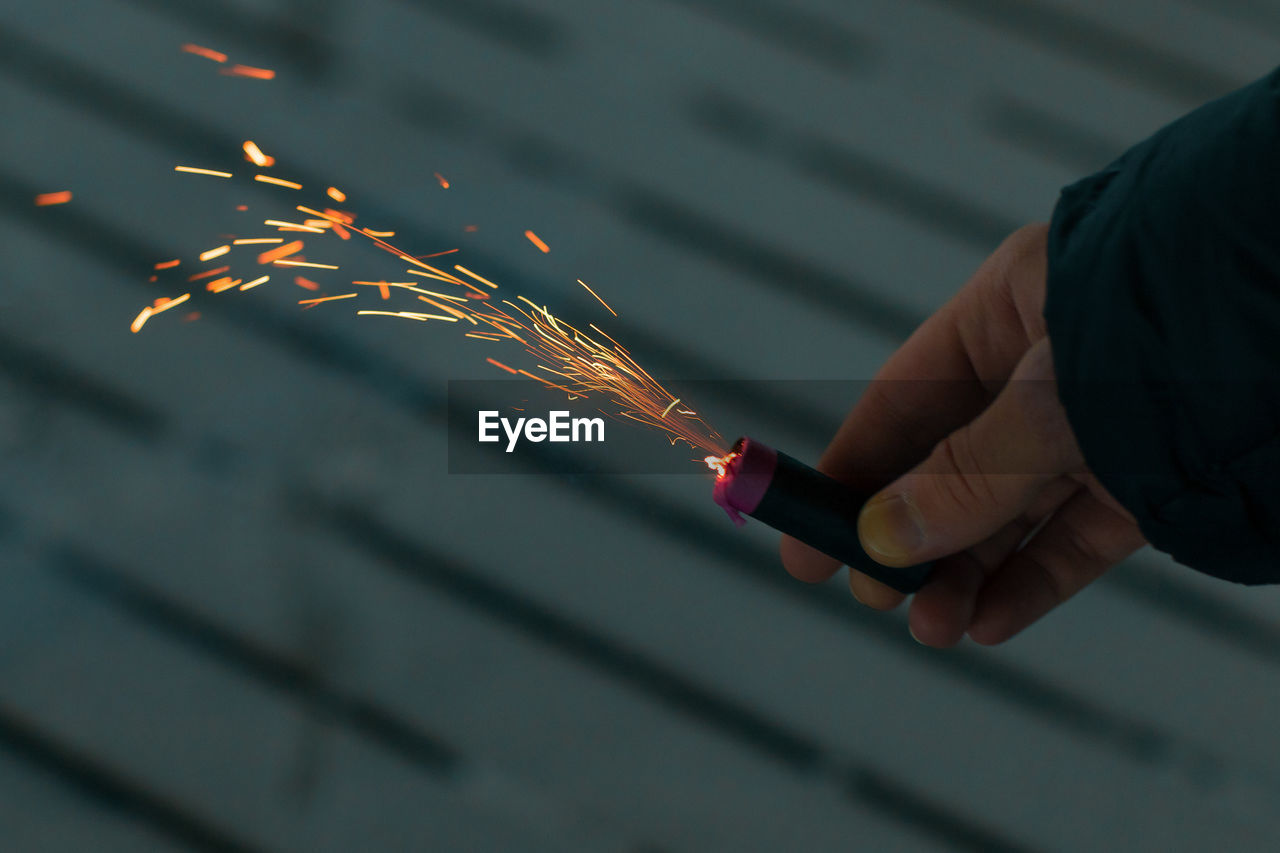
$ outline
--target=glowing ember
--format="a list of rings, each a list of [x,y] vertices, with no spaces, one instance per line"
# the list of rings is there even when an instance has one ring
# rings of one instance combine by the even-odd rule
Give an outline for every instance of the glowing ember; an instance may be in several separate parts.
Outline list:
[[[141,330],[149,318],[177,306],[189,300],[190,292],[176,299],[158,299],[153,306],[148,306],[142,309],[131,325],[131,331],[135,334]]]
[[[182,166],[174,166],[175,171],[193,174],[205,175],[223,178],[231,178],[233,175],[229,172],[194,167]]]
[[[549,253],[550,249],[548,245],[531,230],[526,230],[525,237],[544,253]]]
[[[305,243],[301,240],[297,240],[257,255],[257,263],[261,265],[266,265],[278,260],[286,258],[303,250]]]
[[[188,53],[203,57],[219,63],[225,63],[228,59],[227,55],[216,50],[189,43],[182,45],[182,50]]]
[[[230,270],[230,266],[224,266],[200,272],[187,277],[189,282],[193,282],[218,275],[226,272]]]
[[[491,364],[509,373],[514,375],[518,373],[518,371],[492,358],[487,358],[486,361]]]
[[[594,297],[614,316],[618,316],[616,311],[609,306],[599,295],[582,280],[578,279],[578,283],[590,293]]]
[[[301,224],[272,219],[270,220],[265,220],[263,224],[277,227],[280,231],[293,231],[315,233],[324,233],[324,229],[308,226]]]
[[[35,205],[40,207],[64,204],[72,200],[72,191],[55,191],[57,192],[44,193],[36,195],[34,201]]]
[[[356,298],[359,294],[353,293],[302,300],[297,304],[312,306],[326,302],[339,300],[343,300],[351,298]]]
[[[277,260],[272,263],[277,266],[303,267],[336,270],[340,268],[336,265],[332,265],[293,260]]]
[[[483,277],[460,265],[455,265],[455,269],[491,288],[498,289],[498,285]]]
[[[274,70],[238,64],[236,64],[224,69],[220,72],[226,75],[266,80],[274,79],[276,73]]]
[[[230,245],[223,245],[209,250],[203,253],[199,256],[199,260],[203,262],[211,260],[229,253],[231,249]]]
[[[250,140],[243,142],[243,149],[247,160],[257,166],[263,168],[269,168],[275,164],[275,158],[262,152],[258,145]]]
[[[156,263],[153,268],[158,271],[179,266],[181,262],[180,258],[167,261]]]
[[[335,201],[339,203],[342,203],[346,201],[347,197],[345,193],[335,187],[330,186],[326,191],[328,196]]]
[[[716,472],[718,478],[723,478],[726,474],[727,466],[740,455],[736,452],[730,452],[722,456],[707,456],[704,461],[710,469]]]
[[[303,188],[301,184],[294,182],[261,174],[254,176],[255,181],[272,184],[292,189],[299,190]]]
[[[220,293],[224,291],[238,286],[242,283],[242,279],[234,279],[230,276],[225,276],[209,282],[206,286],[207,290],[213,293]]]
[[[440,172],[435,172],[434,175],[440,185],[444,189],[450,189],[450,183]]]

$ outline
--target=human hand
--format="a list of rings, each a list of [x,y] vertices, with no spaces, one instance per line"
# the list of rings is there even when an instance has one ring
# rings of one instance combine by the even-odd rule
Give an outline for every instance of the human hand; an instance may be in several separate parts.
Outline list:
[[[1146,543],[1134,519],[1088,472],[1058,397],[1044,315],[1047,272],[1047,225],[1031,225],[1014,232],[983,264],[958,294],[926,321],[888,361],[843,423],[817,468],[865,492],[879,490],[863,510],[858,525],[863,548],[880,563],[898,567],[936,560],[934,572],[912,601],[908,618],[912,636],[925,645],[947,647],[967,634],[981,644],[999,644],[1028,626]],[[798,579],[816,584],[840,569],[836,560],[786,536],[780,548],[786,569]],[[905,596],[852,569],[848,580],[854,597],[874,609],[893,609]],[[907,470],[886,486],[883,480]]]

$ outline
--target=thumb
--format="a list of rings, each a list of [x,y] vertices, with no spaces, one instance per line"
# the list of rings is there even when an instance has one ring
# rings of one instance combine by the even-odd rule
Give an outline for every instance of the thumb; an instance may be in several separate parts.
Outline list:
[[[890,566],[910,566],[964,550],[986,539],[1019,516],[1045,485],[1064,472],[1077,469],[1083,463],[1057,395],[1047,338],[1041,340],[1026,353],[1012,376],[990,406],[971,423],[944,438],[925,461],[874,496],[859,513],[858,529],[863,548],[877,561]]]

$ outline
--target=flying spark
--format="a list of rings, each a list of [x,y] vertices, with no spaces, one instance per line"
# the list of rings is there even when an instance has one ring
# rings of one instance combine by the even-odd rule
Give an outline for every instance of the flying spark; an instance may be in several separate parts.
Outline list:
[[[255,181],[272,184],[296,190],[300,190],[304,187],[299,183],[293,182],[267,175],[259,174],[254,177]]]
[[[208,261],[227,254],[231,251],[231,245],[223,245],[209,250],[199,255],[199,260],[202,262]]]
[[[262,151],[256,143],[251,140],[248,140],[243,143],[243,149],[247,160],[257,166],[263,168],[269,168],[275,164],[275,158],[264,153]]]
[[[590,293],[594,297],[614,316],[618,316],[616,311],[609,306],[599,295],[582,280],[578,279],[578,283]]]
[[[274,70],[239,64],[235,64],[228,68],[223,69],[221,73],[231,76],[237,76],[265,80],[270,80],[275,78],[276,74]]]
[[[228,58],[226,54],[203,46],[189,43],[182,45],[182,50],[188,53],[203,57],[218,63],[225,63]]]
[[[182,166],[175,166],[174,171],[194,174],[205,175],[222,178],[231,178],[233,173],[222,171],[194,167]]]
[[[306,218],[302,223],[267,218],[263,224],[281,231],[304,232],[300,238],[246,236],[200,254],[202,262],[229,255],[228,265],[192,274],[189,281],[209,280],[204,290],[215,295],[237,288],[244,292],[270,281],[270,275],[238,276],[231,270],[240,263],[232,247],[269,244],[270,249],[248,257],[262,266],[338,271],[339,265],[305,261],[306,241],[331,234],[345,240],[358,235],[409,266],[407,274],[436,282],[431,289],[416,286],[416,281],[348,280],[357,287],[377,289],[324,295],[321,283],[298,275],[293,283],[317,295],[297,301],[305,310],[332,302],[356,300],[357,316],[385,316],[424,322],[464,324],[464,336],[491,344],[519,344],[535,363],[538,372],[513,367],[492,357],[486,362],[511,375],[529,378],[575,399],[597,396],[613,405],[612,417],[633,421],[665,433],[672,444],[683,442],[712,454],[705,459],[712,470],[720,471],[728,461],[724,439],[686,403],[670,393],[635,361],[631,353],[594,323],[582,330],[551,313],[550,309],[518,293],[505,300],[499,283],[459,263],[451,271],[426,263],[429,259],[460,252],[455,248],[416,257],[389,242],[396,232],[357,226],[354,212],[295,205]],[[160,300],[142,310],[131,326],[136,333],[151,317],[191,298],[190,292],[172,301]],[[259,173],[253,180],[300,192],[302,184]],[[244,142],[245,158],[264,169],[266,155],[252,142]],[[232,172],[178,165],[177,171],[223,178],[233,177]],[[434,311],[399,310],[393,299],[413,299],[415,307],[426,302]],[[614,316],[618,313],[581,278],[577,282]],[[531,229],[524,236],[545,254],[551,250]],[[324,195],[341,205],[348,197],[335,187],[328,187]],[[359,300],[372,298],[386,304],[386,309],[361,309]],[[179,265],[181,258],[156,265],[157,270]],[[448,180],[437,174],[442,186],[448,188]]]
[[[541,251],[544,253],[549,253],[550,249],[548,245],[531,230],[526,230],[525,237]]]
[[[59,191],[39,194],[35,196],[34,202],[37,207],[58,205],[67,203],[72,200],[72,191]]]

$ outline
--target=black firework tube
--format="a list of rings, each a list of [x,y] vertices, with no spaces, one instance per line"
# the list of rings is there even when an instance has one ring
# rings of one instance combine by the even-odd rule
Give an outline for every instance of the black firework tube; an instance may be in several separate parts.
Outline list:
[[[720,462],[714,497],[736,523],[743,524],[742,513],[750,516],[903,593],[913,593],[923,585],[934,565],[930,562],[902,568],[888,567],[873,560],[860,545],[857,529],[859,511],[872,495],[862,493],[758,441],[743,436]]]

